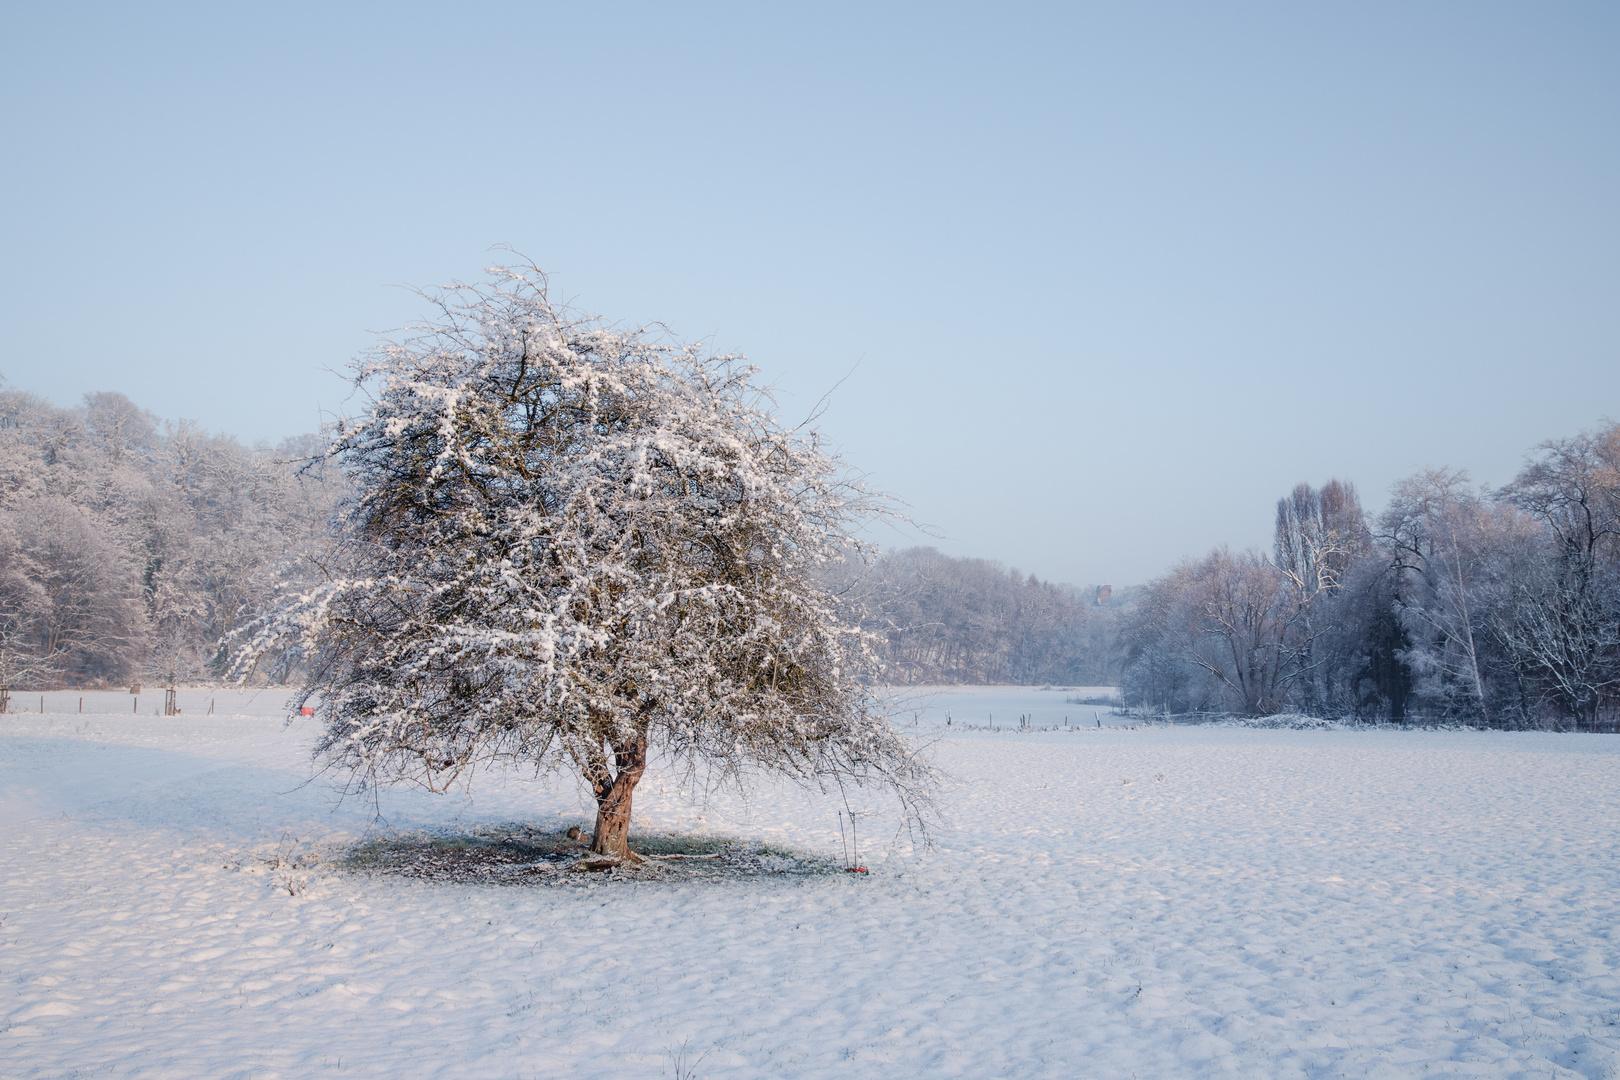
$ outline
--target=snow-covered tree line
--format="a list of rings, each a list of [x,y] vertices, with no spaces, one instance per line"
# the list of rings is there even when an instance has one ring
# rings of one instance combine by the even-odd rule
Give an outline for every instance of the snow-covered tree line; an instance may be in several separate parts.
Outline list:
[[[850,563],[839,567],[848,577],[839,586],[859,599],[864,628],[876,636],[886,679],[895,683],[1036,684],[1112,685],[1118,680],[1120,655],[1114,604],[1094,604],[1095,590],[1039,580],[990,560],[949,557],[930,547],[915,547],[886,554],[876,565],[850,573]]]
[[[207,680],[224,673],[223,639],[265,613],[275,591],[314,569],[308,558],[325,533],[342,487],[339,466],[323,459],[324,443],[313,434],[252,448],[189,421],[163,421],[116,393],[89,393],[78,408],[67,409],[0,384],[0,688]],[[947,557],[931,547],[890,552],[871,565],[855,559],[822,568],[836,591],[856,601],[877,656],[861,663],[866,677],[903,683],[1113,683],[1118,677],[1119,648],[1112,607],[1091,605],[1091,591],[1040,580],[989,560]],[[291,671],[265,667],[260,673],[285,678]]]
[[[929,547],[890,552],[874,562],[832,561],[815,571],[858,612],[875,652],[850,661],[867,678],[898,683],[1119,683],[1131,704],[1167,713],[1300,711],[1339,717],[1609,729],[1620,723],[1620,424],[1538,446],[1520,475],[1500,490],[1479,488],[1456,469],[1425,470],[1396,484],[1382,513],[1368,514],[1351,484],[1301,485],[1279,502],[1270,552],[1217,549],[1099,607],[1089,590],[1038,580],[988,560],[951,558]],[[65,685],[168,684],[220,677],[229,663],[222,643],[314,572],[346,480],[316,435],[252,448],[187,421],[162,421],[117,393],[95,393],[70,410],[0,385],[0,692]],[[293,672],[269,663],[259,670],[281,679]]]
[[[323,444],[314,436],[290,439],[275,447],[245,447],[232,437],[209,433],[191,421],[162,421],[118,393],[89,393],[78,408],[67,409],[0,384],[0,691],[67,685],[110,685],[144,680],[162,685],[208,678],[223,671],[222,639],[263,613],[282,577],[299,573],[300,557],[327,526],[338,487],[320,461],[302,471],[296,459],[319,458]]]
[[[1555,726],[1608,730],[1620,723],[1620,424],[1541,444],[1514,481],[1497,490],[1472,486],[1466,473],[1448,469],[1423,471],[1396,484],[1386,508],[1374,518],[1364,512],[1353,486],[1333,480],[1319,490],[1303,484],[1278,503],[1272,552],[1216,550],[1201,559],[1190,559],[1142,589],[1122,622],[1125,696],[1133,704],[1163,712],[1234,711],[1256,716],[1294,710],[1329,716],[1401,721],[1413,718],[1508,727]]]

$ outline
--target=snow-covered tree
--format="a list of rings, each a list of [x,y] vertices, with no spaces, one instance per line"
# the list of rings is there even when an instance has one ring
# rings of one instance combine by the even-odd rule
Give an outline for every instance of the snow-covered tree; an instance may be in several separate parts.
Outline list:
[[[12,513],[0,510],[0,716],[7,712],[11,692],[19,687],[43,682],[56,672],[38,656],[34,638],[35,627],[48,609],[48,598],[39,580],[43,575],[33,556],[19,541],[17,526]]]
[[[1397,482],[1380,523],[1395,584],[1394,604],[1409,643],[1402,658],[1413,673],[1415,692],[1427,708],[1443,715],[1491,715],[1486,624],[1490,606],[1481,588],[1489,579],[1489,562],[1514,524],[1470,487],[1466,472],[1432,468]]]
[[[710,355],[647,330],[621,330],[552,305],[539,271],[501,269],[490,283],[428,294],[439,312],[431,324],[358,360],[352,377],[369,406],[335,431],[331,452],[356,485],[336,543],[324,561],[326,584],[291,601],[257,638],[246,660],[294,640],[310,673],[299,702],[313,701],[327,728],[320,752],[364,784],[404,781],[441,791],[483,763],[502,760],[577,770],[597,799],[593,851],[627,859],[632,794],[655,749],[727,781],[761,768],[808,781],[887,783],[914,807],[926,798],[931,772],[855,677],[866,640],[817,577],[818,567],[865,547],[849,530],[881,507],[810,432],[782,427],[740,356]]]
[[[115,542],[102,535],[86,512],[61,498],[44,498],[32,504],[25,515],[14,515],[20,551],[29,561],[36,584],[42,589],[44,607],[34,625],[36,655],[43,664],[70,677],[84,681],[120,678],[128,674],[129,658],[144,652],[146,629],[135,592],[138,583],[124,554]]]
[[[1533,516],[1543,525],[1545,542],[1542,558],[1503,577],[1510,598],[1496,626],[1511,656],[1534,675],[1549,703],[1579,726],[1584,723],[1597,728],[1606,712],[1613,716],[1620,699],[1620,424],[1610,423],[1572,438],[1547,441],[1499,496]]]

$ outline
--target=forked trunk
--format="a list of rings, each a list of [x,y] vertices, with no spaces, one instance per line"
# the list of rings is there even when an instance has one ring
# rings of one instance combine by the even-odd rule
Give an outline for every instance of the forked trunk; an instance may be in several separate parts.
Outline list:
[[[640,861],[640,857],[630,850],[628,839],[634,789],[646,768],[647,738],[641,735],[635,741],[614,745],[615,774],[610,781],[599,781],[594,785],[598,809],[591,847],[591,852],[630,861]]]

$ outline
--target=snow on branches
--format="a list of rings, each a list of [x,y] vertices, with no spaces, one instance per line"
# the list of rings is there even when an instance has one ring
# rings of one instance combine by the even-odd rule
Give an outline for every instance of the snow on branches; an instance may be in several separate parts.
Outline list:
[[[500,268],[489,283],[432,292],[436,321],[357,360],[353,378],[370,407],[335,430],[331,453],[348,471],[357,490],[326,564],[327,583],[287,604],[254,643],[246,660],[295,643],[311,674],[302,690],[327,725],[322,754],[368,783],[410,781],[441,791],[478,763],[499,759],[578,769],[599,800],[594,850],[626,858],[631,793],[653,746],[729,781],[760,768],[808,781],[887,782],[912,806],[926,799],[932,774],[853,676],[867,657],[867,641],[817,579],[818,566],[870,549],[850,533],[857,521],[886,510],[811,433],[781,426],[741,356],[706,354],[643,329],[625,331],[552,305],[538,270]]]

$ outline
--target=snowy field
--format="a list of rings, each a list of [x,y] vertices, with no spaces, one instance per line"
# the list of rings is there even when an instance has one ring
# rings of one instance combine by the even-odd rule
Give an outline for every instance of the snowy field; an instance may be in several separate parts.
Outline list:
[[[762,877],[696,884],[586,882],[564,887],[445,885],[345,873],[330,862],[374,826],[368,807],[336,803],[325,781],[309,782],[310,721],[281,725],[279,695],[182,693],[183,716],[135,715],[128,695],[46,695],[46,711],[0,718],[0,1069],[8,1077],[669,1077],[680,1057],[693,1077],[1620,1077],[1620,738],[1585,734],[1119,728],[1105,709],[1076,731],[1016,731],[1020,714],[1043,726],[1089,715],[1059,692],[1014,688],[941,694],[922,719],[954,717],[936,755],[953,778],[933,850],[915,851],[877,816],[863,829],[870,876]],[[637,794],[640,827],[730,833],[838,855],[838,799],[801,793],[695,803],[652,774]],[[587,817],[575,784],[489,777],[468,796],[389,795],[383,806],[389,828],[453,828],[520,820],[550,826]],[[1003,732],[957,730],[994,714]]]

